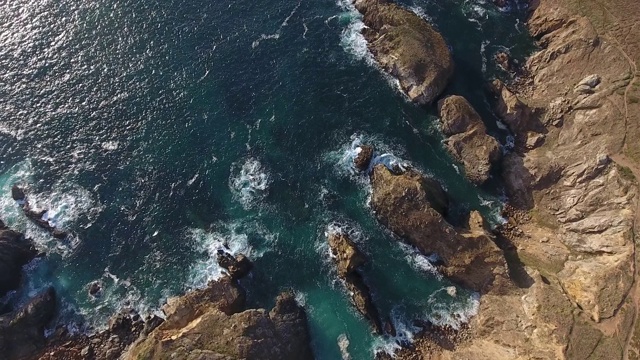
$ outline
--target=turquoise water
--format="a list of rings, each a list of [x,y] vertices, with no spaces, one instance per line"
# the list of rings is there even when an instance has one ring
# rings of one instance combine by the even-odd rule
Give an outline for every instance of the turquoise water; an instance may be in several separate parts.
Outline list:
[[[57,287],[63,304],[59,321],[82,331],[92,331],[122,305],[134,306],[141,311],[155,311],[167,297],[201,286],[221,275],[213,255],[222,242],[250,256],[256,265],[251,277],[243,280],[251,305],[269,307],[280,290],[293,290],[308,311],[317,359],[340,359],[338,337],[349,339],[348,352],[354,360],[371,358],[375,350],[392,350],[398,341],[412,337],[411,320],[419,317],[456,326],[476,311],[477,295],[459,289],[454,299],[443,289],[452,285],[435,273],[424,257],[396,241],[389,232],[377,224],[367,204],[369,192],[366,178],[353,173],[349,163],[352,142],[374,143],[380,152],[389,152],[441,180],[452,198],[451,222],[475,208],[497,223],[501,196],[497,182],[480,190],[466,181],[443,150],[433,111],[409,104],[372,63],[359,34],[359,17],[347,4],[330,1],[131,1],[103,0],[88,2],[34,0],[0,5],[0,216],[10,225],[28,233],[49,256],[31,264],[26,288],[4,300],[17,303],[48,283]],[[500,11],[480,0],[419,1],[403,3],[434,22],[452,47],[457,67],[455,77],[447,92],[465,95],[484,117],[490,129],[504,140],[491,112],[484,86],[488,79],[500,75],[491,61],[492,54],[506,46],[520,60],[531,47],[522,23],[524,10]],[[398,340],[372,336],[368,324],[353,310],[329,260],[325,231],[349,231],[370,260],[363,272],[383,317],[391,317],[400,333]],[[54,222],[73,233],[70,239],[60,243],[27,221],[10,197],[10,187],[15,181],[30,184],[32,201],[49,210]],[[88,298],[86,285],[96,279],[105,282],[105,295],[97,301]]]

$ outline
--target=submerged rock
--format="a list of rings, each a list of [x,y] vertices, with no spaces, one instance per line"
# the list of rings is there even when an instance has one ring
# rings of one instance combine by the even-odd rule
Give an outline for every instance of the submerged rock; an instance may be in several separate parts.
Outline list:
[[[51,286],[48,289],[36,296],[21,308],[9,313],[0,316],[0,348],[2,351],[2,358],[8,360],[30,358],[45,344],[45,338],[44,331],[45,327],[51,320],[55,314],[56,302],[55,291]]]
[[[430,194],[441,194],[442,190],[436,182],[428,179],[413,169],[401,175],[394,175],[383,166],[376,166],[371,177],[372,187],[372,196],[371,205],[379,221],[407,242],[426,255],[436,254],[442,259],[441,272],[452,280],[475,291],[486,292],[498,277],[502,277],[506,270],[506,264],[502,253],[494,243],[488,232],[477,229],[459,232],[446,222],[441,213],[434,208],[437,203]]]
[[[500,147],[496,139],[487,134],[486,128],[479,115],[467,100],[460,96],[449,96],[439,101],[438,105],[443,133],[449,137],[446,141],[446,147],[452,156],[465,166],[465,174],[473,183],[482,184],[489,178],[492,165],[498,161],[501,155]]]
[[[443,91],[454,71],[453,61],[448,47],[442,36],[426,21],[414,13],[395,4],[382,0],[355,0],[355,6],[363,15],[363,22],[367,27],[363,29],[363,34],[367,41],[367,46],[377,61],[386,72],[397,78],[402,89],[412,101],[421,104],[429,104]]]
[[[311,348],[306,315],[304,311],[296,302],[292,294],[284,293],[279,296],[273,309],[269,312],[263,309],[244,309],[244,293],[231,278],[224,278],[218,281],[210,283],[206,289],[196,291],[175,299],[165,309],[167,320],[135,344],[123,355],[121,359],[223,359],[298,360],[313,359]]]
[[[338,275],[344,280],[347,289],[351,296],[351,301],[357,309],[371,324],[378,335],[383,333],[382,325],[377,308],[373,303],[370,290],[364,281],[363,277],[355,270],[366,262],[364,255],[357,248],[354,242],[345,234],[338,232],[330,232],[328,235],[328,240],[331,252],[338,271]]]
[[[33,243],[22,234],[15,231],[0,227],[0,297],[4,296],[7,292],[16,289],[20,283],[22,272],[22,267],[28,263],[36,257],[38,252],[35,248]]]

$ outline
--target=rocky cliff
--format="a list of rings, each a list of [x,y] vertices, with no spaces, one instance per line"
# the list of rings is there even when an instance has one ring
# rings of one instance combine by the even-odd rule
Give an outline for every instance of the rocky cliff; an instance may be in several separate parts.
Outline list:
[[[497,86],[496,112],[517,136],[516,151],[504,158],[502,174],[513,208],[508,208],[508,221],[498,235],[511,266],[521,265],[521,271],[510,271],[515,286],[502,293],[489,292],[481,298],[480,312],[472,322],[470,338],[451,349],[434,348],[428,339],[419,340],[416,351],[401,352],[400,358],[471,359],[637,359],[639,355],[638,297],[636,255],[638,208],[638,144],[636,137],[640,123],[636,62],[640,57],[632,25],[622,32],[621,27],[640,19],[637,2],[616,0],[617,9],[613,4],[587,3],[580,6],[569,0],[540,0],[532,2],[528,26],[541,48],[526,61],[525,69],[531,76],[523,81]]]

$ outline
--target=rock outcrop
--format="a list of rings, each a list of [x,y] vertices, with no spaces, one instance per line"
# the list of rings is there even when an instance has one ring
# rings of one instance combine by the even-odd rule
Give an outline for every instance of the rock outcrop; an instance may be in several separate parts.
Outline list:
[[[640,353],[639,288],[637,284],[638,184],[640,144],[636,140],[640,131],[640,104],[637,100],[637,62],[640,57],[640,50],[637,46],[638,30],[632,26],[640,17],[640,9],[635,1],[618,1],[602,6],[584,3],[579,7],[567,0],[532,0],[532,13],[527,25],[542,48],[527,60],[525,67],[531,77],[510,88],[501,84],[497,112],[521,141],[518,151],[504,158],[503,175],[513,209],[509,209],[507,222],[500,230],[501,241],[508,245],[510,264],[520,264],[520,271],[511,275],[528,279],[506,293],[490,292],[481,297],[479,314],[472,320],[470,339],[451,349],[437,348],[422,340],[416,344],[416,351],[398,355],[399,359],[426,358],[451,359],[638,359]],[[532,131],[546,135],[540,141],[531,136]]]
[[[4,296],[7,292],[16,289],[20,284],[22,272],[22,267],[35,258],[38,252],[35,248],[33,243],[22,234],[12,230],[7,229],[0,221],[0,297]]]
[[[25,215],[34,223],[50,233],[54,237],[58,239],[64,239],[68,235],[66,231],[59,229],[52,225],[49,221],[44,219],[47,210],[42,210],[34,209],[29,202],[25,190],[16,184],[14,184],[11,190],[12,198],[20,204]]]
[[[162,323],[163,319],[153,315],[144,319],[133,310],[123,309],[109,319],[107,329],[89,336],[82,334],[69,334],[64,327],[57,329],[48,341],[47,347],[34,357],[41,360],[118,360],[127,347],[133,343],[141,336],[145,336]]]
[[[383,329],[378,310],[373,303],[370,291],[361,274],[356,270],[366,262],[365,256],[360,251],[352,240],[347,235],[337,231],[330,231],[327,236],[330,250],[336,266],[338,274],[344,282],[347,289],[350,294],[352,302],[357,309],[373,327],[377,334],[383,334]]]
[[[472,231],[459,233],[441,216],[446,208],[446,195],[438,183],[412,169],[400,175],[395,175],[382,165],[376,165],[371,176],[372,192],[371,205],[379,221],[408,243],[414,246],[424,254],[437,254],[443,261],[440,271],[451,280],[476,291],[485,292],[491,288],[495,280],[503,278],[506,271],[506,264],[502,253],[486,232]]]
[[[249,274],[253,266],[249,259],[243,254],[239,254],[235,257],[221,249],[219,249],[217,253],[217,261],[220,266],[225,269],[231,278],[235,280],[242,278]]]
[[[356,155],[354,158],[354,165],[357,170],[361,171],[365,171],[368,169],[374,154],[374,148],[369,145],[362,145],[356,148]]]
[[[487,134],[486,128],[479,115],[467,100],[460,96],[448,96],[438,102],[438,106],[443,134],[449,137],[445,140],[446,147],[449,152],[456,160],[464,165],[466,177],[476,184],[482,184],[489,178],[492,165],[500,159],[501,151],[496,139]]]
[[[45,327],[55,315],[56,303],[55,291],[52,287],[47,289],[33,298],[24,306],[12,312],[0,316],[0,348],[2,359],[17,359],[32,358],[37,351],[45,344]]]
[[[377,61],[385,71],[397,78],[402,89],[412,101],[421,104],[429,104],[443,91],[454,71],[453,61],[448,47],[444,39],[431,25],[414,13],[397,5],[384,0],[355,0],[355,6],[363,15],[363,21],[367,27],[363,29],[363,34],[367,41],[367,46]]]
[[[279,296],[273,309],[268,312],[263,309],[244,309],[244,292],[231,278],[224,278],[212,283],[204,290],[197,290],[186,295],[169,301],[165,307],[166,321],[132,346],[122,358],[127,359],[237,359],[285,360],[313,359],[305,311],[297,304],[291,293],[284,293]]]

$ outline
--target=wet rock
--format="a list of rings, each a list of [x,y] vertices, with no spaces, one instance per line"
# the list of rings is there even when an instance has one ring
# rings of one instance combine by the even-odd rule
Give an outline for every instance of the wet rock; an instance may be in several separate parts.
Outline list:
[[[439,101],[438,105],[443,133],[449,137],[445,142],[447,150],[458,161],[464,164],[465,174],[473,183],[482,184],[489,178],[492,166],[500,159],[501,153],[498,141],[487,134],[486,128],[479,115],[467,100],[460,96],[449,96]]]
[[[88,294],[91,296],[96,298],[101,296],[102,294],[102,283],[99,281],[95,281],[90,284],[89,283]]]
[[[24,190],[19,186],[16,184],[14,184],[11,189],[11,195],[14,201],[24,201],[26,197]]]
[[[44,331],[45,327],[51,320],[55,314],[56,304],[55,290],[51,287],[30,300],[25,306],[12,312],[0,316],[0,347],[4,359],[16,359],[29,358],[32,356],[45,345],[45,340]]]
[[[378,334],[382,334],[382,326],[377,308],[373,303],[370,290],[361,275],[357,272],[357,268],[364,264],[366,260],[364,256],[357,248],[354,242],[345,234],[338,232],[329,232],[328,239],[330,250],[338,271],[340,278],[344,280],[346,288],[351,296],[351,300],[356,308],[372,325],[374,329]]]
[[[505,71],[509,72],[512,70],[511,63],[511,59],[509,55],[505,52],[500,52],[496,53],[494,58],[499,67],[503,69]],[[503,7],[507,4],[505,0],[497,0],[502,4],[497,6]]]
[[[395,327],[393,323],[390,319],[387,319],[384,324],[384,326],[385,334],[390,335],[388,336],[395,337],[397,334],[397,332]]]
[[[243,254],[239,254],[235,257],[221,249],[217,253],[217,261],[220,266],[226,269],[232,279],[237,280],[242,278],[249,274],[253,266],[249,259]]]
[[[22,271],[22,267],[28,263],[36,257],[38,253],[34,245],[30,240],[25,238],[23,234],[3,228],[0,232],[0,297],[5,295],[9,291],[16,289],[21,281]]]
[[[367,46],[377,61],[386,72],[398,79],[400,86],[411,100],[420,104],[429,104],[443,91],[453,73],[454,67],[452,58],[448,47],[442,36],[427,22],[414,13],[388,1],[378,0],[355,0],[355,6],[359,12],[363,14],[363,21],[366,26],[363,30],[363,34],[367,41]]]
[[[354,159],[354,166],[360,171],[366,171],[368,168],[371,161],[373,157],[374,150],[372,146],[367,145],[363,145],[356,148],[357,154]]]

